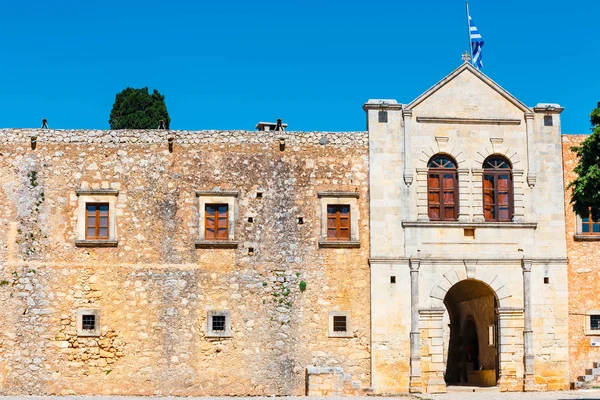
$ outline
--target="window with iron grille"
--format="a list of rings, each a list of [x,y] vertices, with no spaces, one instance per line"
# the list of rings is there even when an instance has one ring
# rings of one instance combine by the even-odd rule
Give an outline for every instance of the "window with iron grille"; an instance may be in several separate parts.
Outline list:
[[[505,158],[497,156],[490,156],[483,164],[484,169],[483,180],[483,194],[484,216],[486,221],[492,221],[503,222],[512,221],[513,215],[513,187],[511,166]]]
[[[87,330],[92,330],[96,329],[96,319],[95,315],[83,315],[82,318],[82,329]]]
[[[105,240],[109,239],[109,203],[86,203],[86,240]]]
[[[215,331],[225,331],[226,323],[226,317],[223,315],[216,315],[212,317],[212,330]]]
[[[350,241],[350,205],[337,205],[327,205],[327,239],[330,241]]]
[[[228,240],[228,204],[205,204],[205,240]]]
[[[334,316],[333,319],[333,328],[334,332],[346,332],[347,330],[347,321],[346,316]]]
[[[551,115],[545,115],[544,118],[544,126],[553,126],[553,116]]]
[[[77,309],[77,321],[76,325],[77,329],[77,335],[81,337],[97,337],[101,335],[100,328],[100,309],[83,308]]]
[[[600,330],[600,315],[590,315],[590,330]]]
[[[207,312],[207,319],[206,336],[209,337],[223,338],[224,337],[231,337],[231,327],[230,310],[211,310]]]
[[[445,155],[436,155],[431,158],[428,164],[428,212],[430,220],[436,221],[453,220],[457,220],[459,208],[458,197],[458,184],[456,163],[449,157]]]
[[[351,325],[350,312],[346,311],[330,311],[328,318],[328,336],[334,338],[348,338],[352,337],[352,329]]]
[[[387,123],[388,121],[388,115],[387,111],[379,111],[378,114],[378,122],[381,123]]]

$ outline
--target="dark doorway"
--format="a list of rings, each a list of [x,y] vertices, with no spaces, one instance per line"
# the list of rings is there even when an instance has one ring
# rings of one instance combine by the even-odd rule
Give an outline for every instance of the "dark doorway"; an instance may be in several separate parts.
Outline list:
[[[496,346],[497,325],[496,318],[497,301],[493,291],[484,283],[474,280],[465,280],[456,284],[447,292],[444,303],[448,311],[450,322],[445,380],[448,385],[493,386],[497,385],[497,376],[498,364]]]

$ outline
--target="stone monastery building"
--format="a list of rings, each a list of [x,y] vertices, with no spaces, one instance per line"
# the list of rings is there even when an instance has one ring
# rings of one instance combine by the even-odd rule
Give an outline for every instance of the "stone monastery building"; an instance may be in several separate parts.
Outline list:
[[[0,129],[0,246],[0,394],[253,395],[347,395],[445,391],[451,385],[497,386],[501,391],[564,390],[597,379],[595,361],[600,361],[600,269],[592,262],[599,259],[600,224],[572,213],[565,191],[577,159],[569,149],[585,137],[561,135],[559,104],[525,105],[466,62],[412,102],[401,104],[394,100],[369,100],[363,107],[367,115],[368,132],[212,131],[82,131]]]

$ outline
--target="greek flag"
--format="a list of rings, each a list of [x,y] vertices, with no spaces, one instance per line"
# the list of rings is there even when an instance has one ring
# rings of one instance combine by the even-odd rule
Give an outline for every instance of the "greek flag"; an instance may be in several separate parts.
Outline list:
[[[483,67],[482,56],[482,48],[484,44],[484,40],[476,27],[471,17],[468,17],[469,23],[469,28],[471,47],[473,60],[472,58],[473,65],[478,69],[480,69]]]

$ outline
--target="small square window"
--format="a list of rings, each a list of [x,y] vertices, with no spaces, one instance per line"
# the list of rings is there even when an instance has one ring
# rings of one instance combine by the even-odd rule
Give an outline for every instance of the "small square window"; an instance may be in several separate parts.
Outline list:
[[[96,309],[79,309],[77,313],[77,335],[84,337],[96,337],[100,336],[100,310]]]
[[[396,276],[390,276],[390,282],[391,284],[395,284],[396,282]]]
[[[544,126],[553,126],[553,116],[551,115],[545,115],[544,118]]]
[[[231,331],[230,312],[227,310],[212,310],[207,312],[207,328],[206,337],[231,337]]]
[[[388,121],[388,115],[387,111],[379,111],[378,114],[378,122],[381,123],[387,123]]]
[[[346,337],[352,337],[352,332],[350,322],[350,313],[345,311],[330,311],[329,314],[329,320],[328,337],[338,337],[342,338]]]
[[[346,332],[347,330],[346,316],[334,316],[333,319],[333,328],[334,332]]]

